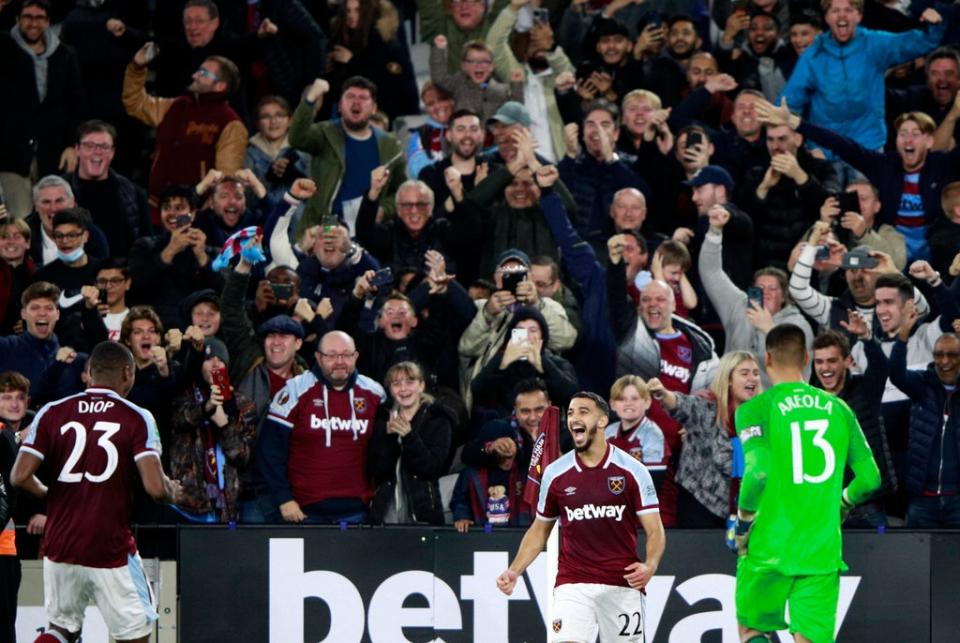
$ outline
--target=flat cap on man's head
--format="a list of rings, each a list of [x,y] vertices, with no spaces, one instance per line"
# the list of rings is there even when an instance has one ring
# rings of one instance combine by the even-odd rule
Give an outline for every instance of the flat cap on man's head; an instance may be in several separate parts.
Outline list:
[[[505,125],[510,125],[519,124],[525,127],[529,127],[531,123],[530,113],[524,105],[515,101],[508,101],[503,104],[489,120],[501,123]]]
[[[709,165],[702,168],[690,179],[684,182],[685,185],[694,188],[709,184],[715,184],[722,185],[726,188],[728,196],[734,190],[734,182],[728,171],[717,165]]]
[[[292,335],[303,340],[304,332],[302,325],[288,315],[282,314],[273,317],[261,324],[257,331],[259,336],[264,337],[269,334],[285,334]]]

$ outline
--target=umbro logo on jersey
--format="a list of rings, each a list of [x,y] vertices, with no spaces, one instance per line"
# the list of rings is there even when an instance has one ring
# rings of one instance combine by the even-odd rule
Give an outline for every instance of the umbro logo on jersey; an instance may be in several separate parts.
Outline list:
[[[567,496],[571,496],[575,494],[576,492],[576,487],[572,486],[565,488],[564,491]]]
[[[608,479],[608,488],[614,495],[618,495],[622,493],[625,487],[625,476],[609,476]]]
[[[564,508],[567,515],[568,521],[587,520],[607,518],[611,518],[620,521],[623,515],[625,505],[601,505],[587,504],[579,508],[573,509],[566,507]]]

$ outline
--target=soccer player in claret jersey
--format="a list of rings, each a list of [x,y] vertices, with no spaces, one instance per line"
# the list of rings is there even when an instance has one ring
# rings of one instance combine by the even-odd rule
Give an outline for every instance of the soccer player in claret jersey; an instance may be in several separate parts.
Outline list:
[[[542,477],[536,519],[524,536],[514,561],[497,579],[498,589],[510,595],[518,578],[543,549],[556,520],[560,519],[561,531],[558,573],[554,593],[553,643],[594,641],[598,632],[601,641],[639,642],[644,640],[644,590],[660,563],[665,547],[665,537],[653,482],[644,465],[622,450],[607,443],[604,434],[610,412],[604,400],[590,391],[574,394],[569,404],[567,422],[575,448],[547,466]],[[637,530],[642,526],[646,536],[646,556],[642,563],[637,556]]]
[[[19,451],[11,476],[14,484],[47,501],[44,571],[45,605],[51,630],[36,641],[78,640],[86,607],[91,600],[97,604],[112,637],[118,641],[146,642],[158,617],[154,600],[130,527],[135,477],[138,471],[146,491],[159,503],[174,503],[180,491],[179,483],[168,478],[161,468],[159,435],[153,415],[124,399],[134,383],[135,369],[132,353],[120,343],[104,342],[94,347],[86,367],[91,386],[84,392],[47,404],[38,412]],[[42,462],[55,478],[47,488],[35,475]]]
[[[802,372],[809,359],[802,330],[793,324],[782,324],[772,329],[766,336],[765,367],[774,387],[737,407],[735,423],[746,461],[735,528],[738,551],[736,606],[741,642],[774,640],[771,633],[786,628],[785,606],[789,601],[790,629],[796,641],[833,642],[839,589],[839,573],[847,568],[842,560],[841,514],[867,498],[880,484],[880,474],[855,415],[842,400],[805,383]],[[849,464],[856,477],[843,489],[844,470]]]

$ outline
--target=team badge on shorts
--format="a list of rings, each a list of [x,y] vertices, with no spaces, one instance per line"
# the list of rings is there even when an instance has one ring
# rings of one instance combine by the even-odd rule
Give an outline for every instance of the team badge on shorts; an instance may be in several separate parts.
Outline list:
[[[552,622],[552,628],[555,633],[559,633],[561,631],[562,625],[562,619],[554,619]]]
[[[608,479],[608,488],[614,495],[618,495],[624,491],[625,485],[625,476],[609,476]]]
[[[356,413],[362,413],[366,410],[367,402],[365,398],[359,397],[361,398],[355,398],[353,402]]]

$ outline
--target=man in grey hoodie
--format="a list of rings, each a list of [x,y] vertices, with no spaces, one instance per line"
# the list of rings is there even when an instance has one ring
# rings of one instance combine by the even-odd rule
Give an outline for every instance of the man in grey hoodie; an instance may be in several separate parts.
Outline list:
[[[45,0],[25,0],[9,34],[0,34],[0,96],[5,97],[0,103],[0,181],[8,210],[13,217],[24,218],[31,210],[31,181],[59,170],[72,171],[76,168],[76,153],[73,147],[75,130],[83,118],[84,96],[76,53],[49,29],[49,2]]]
[[[759,290],[760,297],[751,298],[750,293],[740,289],[723,270],[722,257],[723,230],[730,217],[729,212],[721,205],[717,205],[709,210],[709,229],[702,244],[698,264],[698,269],[705,292],[719,315],[726,338],[725,351],[745,350],[759,356],[764,354],[767,332],[776,325],[787,323],[795,324],[803,330],[808,350],[812,348],[813,332],[801,313],[793,304],[789,296],[787,274],[778,268],[762,268],[753,275],[753,287]],[[765,370],[761,364],[761,375],[764,386],[769,388],[770,382]],[[805,375],[809,375],[809,365],[805,370]]]

